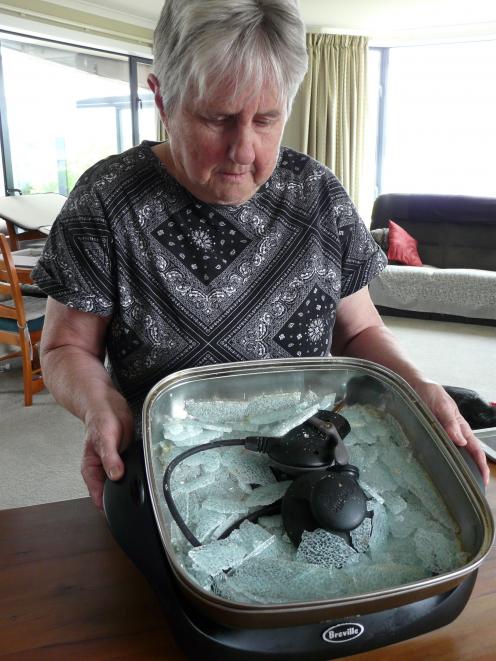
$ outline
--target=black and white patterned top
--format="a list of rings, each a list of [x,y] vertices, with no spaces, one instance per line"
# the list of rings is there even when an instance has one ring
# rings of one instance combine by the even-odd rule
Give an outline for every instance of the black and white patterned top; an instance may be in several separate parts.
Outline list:
[[[42,256],[32,276],[50,297],[79,310],[112,317],[107,338],[108,361],[114,381],[133,407],[139,409],[148,391],[162,377],[180,369],[208,364],[267,358],[326,355],[329,351],[338,300],[362,288],[385,267],[385,258],[360,219],[347,194],[330,170],[307,156],[282,147],[274,173],[248,202],[237,206],[205,204],[194,197],[171,177],[150,148],[156,143],[148,142],[98,163],[82,175],[53,226]]]

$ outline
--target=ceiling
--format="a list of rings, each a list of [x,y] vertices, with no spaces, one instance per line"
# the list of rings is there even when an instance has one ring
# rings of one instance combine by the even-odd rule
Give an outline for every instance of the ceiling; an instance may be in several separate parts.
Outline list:
[[[306,24],[310,27],[325,27],[337,30],[359,32],[370,35],[400,30],[462,26],[473,24],[496,23],[496,0],[403,0],[300,0],[300,4]],[[123,20],[130,20],[146,27],[153,27],[157,19],[163,4],[162,0],[139,0],[108,0],[104,3],[88,0],[50,0],[55,3]]]

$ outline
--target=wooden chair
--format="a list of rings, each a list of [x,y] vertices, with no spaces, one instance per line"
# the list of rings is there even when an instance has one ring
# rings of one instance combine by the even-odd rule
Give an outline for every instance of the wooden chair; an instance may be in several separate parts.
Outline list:
[[[43,327],[46,299],[22,296],[17,275],[9,245],[5,235],[0,234],[0,295],[8,300],[0,300],[0,344],[13,345],[21,349],[0,356],[0,361],[22,356],[24,391],[24,406],[31,406],[33,395],[44,388],[39,362],[38,347]]]

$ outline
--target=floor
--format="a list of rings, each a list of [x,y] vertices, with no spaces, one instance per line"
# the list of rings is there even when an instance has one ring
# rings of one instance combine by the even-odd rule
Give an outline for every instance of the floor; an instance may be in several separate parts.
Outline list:
[[[477,391],[483,399],[489,402],[496,401],[496,327],[395,317],[384,317],[385,323],[392,331],[415,364],[420,367],[427,377],[446,385],[466,387]]]

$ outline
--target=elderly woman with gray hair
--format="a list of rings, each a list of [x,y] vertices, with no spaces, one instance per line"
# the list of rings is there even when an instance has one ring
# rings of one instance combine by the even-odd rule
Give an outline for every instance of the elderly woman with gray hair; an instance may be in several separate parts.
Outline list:
[[[385,365],[403,376],[429,404],[456,444],[468,446],[487,482],[488,467],[477,440],[442,387],[426,380],[404,356],[379,317],[369,297],[367,283],[384,268],[385,259],[361,221],[345,191],[329,169],[305,155],[279,146],[284,126],[307,65],[304,25],[294,0],[166,0],[155,34],[154,72],[148,80],[169,139],[164,143],[147,142],[96,164],[80,178],[56,222],[33,277],[49,297],[42,346],[42,364],[46,383],[57,400],[85,423],[87,433],[81,471],[95,504],[101,508],[104,478],[119,479],[125,469],[119,454],[133,438],[135,423],[147,392],[160,378],[179,369],[214,363],[282,357],[345,355],[368,359]]]

